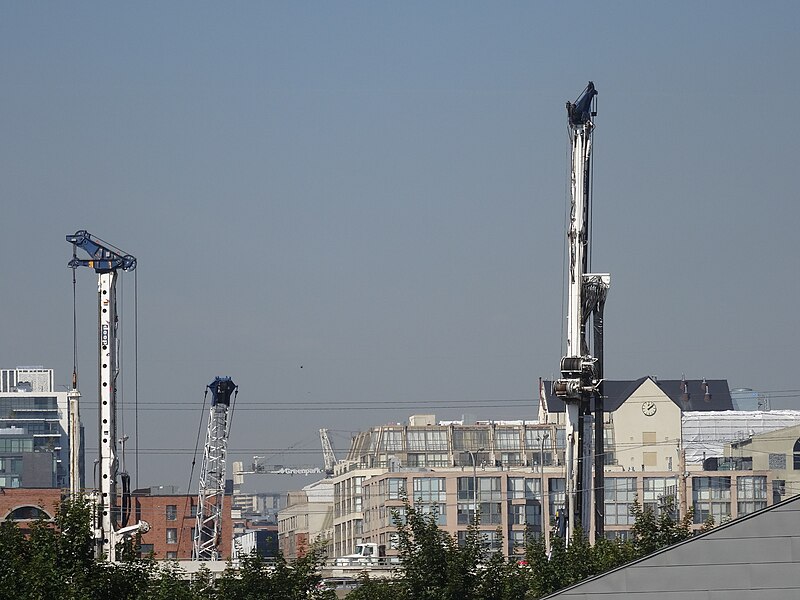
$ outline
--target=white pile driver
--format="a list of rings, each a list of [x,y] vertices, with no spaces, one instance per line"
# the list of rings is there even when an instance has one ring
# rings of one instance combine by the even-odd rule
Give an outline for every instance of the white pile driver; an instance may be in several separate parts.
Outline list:
[[[610,274],[590,273],[591,158],[594,123],[592,119],[596,114],[595,98],[598,93],[591,81],[575,103],[566,102],[571,149],[571,174],[569,219],[567,225],[567,298],[566,352],[561,361],[561,378],[554,382],[553,393],[566,402],[566,537],[569,542],[578,524],[587,532],[592,522],[591,501],[594,496],[594,533],[602,535],[603,527],[603,373],[603,310],[610,283]],[[590,420],[594,412],[594,483],[591,468],[592,450]],[[591,317],[594,350],[589,349],[587,329]],[[593,489],[599,492],[592,496]]]
[[[117,480],[120,475],[117,451],[117,429],[116,414],[119,342],[116,288],[118,270],[133,271],[136,267],[136,258],[93,236],[83,229],[72,235],[66,235],[66,241],[73,245],[73,258],[68,264],[73,270],[79,267],[91,267],[98,275],[98,299],[99,431],[100,490],[95,490],[96,510],[94,527],[95,551],[98,558],[104,557],[108,562],[115,562],[117,557],[117,545],[133,533],[149,531],[149,526],[144,520],[127,527],[127,521],[130,515],[129,491],[129,478],[124,473],[122,506],[117,506]],[[78,406],[77,377],[73,374],[73,389],[70,393],[71,407],[75,412],[70,428],[78,429]],[[79,477],[71,472],[72,492],[76,493]],[[78,259],[77,247],[89,254],[90,259]],[[73,460],[71,455],[71,468],[77,467],[77,460]],[[75,439],[70,442],[77,445],[79,440]]]

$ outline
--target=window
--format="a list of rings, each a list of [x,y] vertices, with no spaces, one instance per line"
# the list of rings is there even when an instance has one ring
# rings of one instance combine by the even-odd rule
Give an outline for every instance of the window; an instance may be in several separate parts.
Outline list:
[[[171,560],[177,560],[177,552],[175,551],[167,551],[166,554],[166,559]]]
[[[603,430],[604,440],[604,450],[605,454],[604,463],[606,465],[616,465],[615,446],[615,442],[614,429],[612,425],[606,425]]]
[[[793,449],[793,466],[794,470],[800,470],[800,438],[795,443]]]
[[[413,482],[414,500],[426,503],[431,502],[446,502],[445,478],[429,477],[431,478],[414,478]]]
[[[177,505],[166,505],[166,521],[173,521],[177,520]]]
[[[500,452],[500,461],[503,466],[520,466],[524,464],[522,456],[519,452]]]
[[[510,517],[512,525],[525,525],[535,529],[539,529],[541,520],[541,506],[537,503],[529,503],[525,504],[511,505],[510,509],[511,511]]]
[[[783,498],[785,496],[786,492],[785,480],[773,480],[772,484],[772,488],[773,504],[779,503]]]
[[[436,521],[437,525],[443,526],[447,524],[446,519],[446,504],[442,503],[443,504],[430,503],[432,504],[421,504],[417,506],[421,513],[425,515],[436,515]]]
[[[541,499],[540,486],[540,480],[529,478],[514,478],[508,477],[508,499]]]
[[[501,502],[481,502],[479,506],[479,524],[484,525],[499,525],[501,522]]]
[[[154,552],[154,544],[140,544],[140,553],[141,557],[146,557],[151,556]]]
[[[390,430],[383,430],[382,450],[387,451],[403,451],[403,441],[402,436],[403,432],[400,430]]]
[[[475,451],[482,448],[485,449],[489,448],[489,434],[488,429],[455,429],[453,432],[453,445],[455,450],[460,451],[470,450]]]
[[[478,496],[481,501],[501,501],[501,477],[477,477],[478,489]]]
[[[422,452],[431,451],[448,451],[447,431],[442,429],[433,429],[427,428],[422,430],[409,430],[407,434],[408,451]]]
[[[477,498],[480,515],[480,524],[500,524],[501,514],[501,477],[477,477],[477,495],[474,488],[475,480],[469,477],[460,477],[458,481],[458,495],[457,516],[459,524],[468,524],[475,521],[475,502]]]
[[[557,510],[565,507],[565,478],[550,478],[548,483],[549,487],[549,516],[551,520],[555,518]]]
[[[491,553],[499,552],[502,548],[502,534],[495,531],[479,531],[478,536],[480,544],[484,551]],[[464,546],[470,532],[462,530],[457,532],[457,541],[459,546]]]
[[[408,453],[406,463],[408,467],[446,467],[450,466],[449,455],[443,452],[429,452],[427,453]]]
[[[759,510],[767,506],[767,480],[766,476],[741,476],[737,478],[737,500],[738,516],[742,516]]]
[[[633,524],[635,520],[630,511],[636,497],[636,478],[606,478],[605,483],[605,497],[604,506],[605,514],[604,521],[606,525],[629,525]]]
[[[467,525],[475,522],[475,504],[471,502],[458,502],[457,507],[457,523],[460,525]]]
[[[525,443],[526,449],[539,451],[542,445],[544,446],[544,450],[548,450],[550,445],[549,431],[542,429],[526,429],[525,434]]]
[[[406,493],[406,478],[390,478],[387,480],[388,488],[387,498],[390,500],[400,500]]]
[[[519,451],[521,447],[520,438],[520,431],[516,429],[495,429],[495,448],[498,450],[514,450]]]
[[[385,526],[390,526],[395,527],[398,525],[405,525],[407,516],[406,509],[403,505],[402,507],[392,507],[386,511],[385,520],[383,524]]]
[[[457,496],[458,500],[473,500],[475,497],[475,487],[474,489],[475,480],[471,477],[459,477],[457,481]]]
[[[49,514],[40,508],[35,506],[28,505],[26,506],[19,507],[11,511],[6,517],[7,521],[38,520],[38,519],[51,520],[52,518]]]
[[[692,491],[694,511],[694,524],[704,524],[709,518],[713,518],[717,525],[730,518],[731,478],[727,477],[692,477]]]
[[[178,540],[177,539],[177,528],[166,528],[166,544],[177,544]]]
[[[673,512],[672,516],[676,518],[677,498],[677,479],[673,477],[668,478],[654,477],[646,477],[643,481],[644,488],[643,499],[643,503],[644,507],[649,507],[658,516],[659,510],[664,507],[666,497],[672,497],[674,501],[673,504]]]
[[[509,554],[524,553],[526,544],[526,531],[520,530],[513,530],[509,532]]]

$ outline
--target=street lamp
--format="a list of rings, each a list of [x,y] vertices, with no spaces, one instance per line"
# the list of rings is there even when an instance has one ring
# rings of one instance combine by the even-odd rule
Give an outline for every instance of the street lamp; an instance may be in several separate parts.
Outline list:
[[[477,481],[476,458],[476,453],[484,451],[484,447],[480,447],[476,451],[468,450],[469,455],[470,453],[473,469],[473,508],[475,512],[475,520],[477,525],[477,516],[478,512],[477,505]]]
[[[540,484],[540,518],[542,525],[544,524],[544,496],[545,492],[543,464],[543,449],[545,440],[549,439],[549,432],[545,431],[541,436],[537,436],[537,440],[539,441],[539,462]],[[545,531],[546,548],[549,553],[549,542],[548,535]],[[546,529],[543,526],[542,529]]]

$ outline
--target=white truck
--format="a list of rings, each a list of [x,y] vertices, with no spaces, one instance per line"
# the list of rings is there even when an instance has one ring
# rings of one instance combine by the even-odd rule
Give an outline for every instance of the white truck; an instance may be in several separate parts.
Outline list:
[[[360,543],[356,545],[354,553],[341,557],[335,559],[335,566],[385,566],[395,564],[399,564],[399,557],[386,557],[386,547],[384,544],[368,543]]]

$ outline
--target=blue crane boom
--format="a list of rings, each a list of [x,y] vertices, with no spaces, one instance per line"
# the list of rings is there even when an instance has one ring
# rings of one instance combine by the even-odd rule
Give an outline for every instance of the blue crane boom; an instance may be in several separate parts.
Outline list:
[[[75,234],[66,236],[66,241],[83,250],[92,258],[88,259],[80,259],[75,256],[67,265],[73,268],[78,267],[87,267],[92,268],[98,273],[103,273],[121,269],[125,271],[133,271],[136,267],[136,258],[111,245],[93,236],[87,230],[79,230]]]

